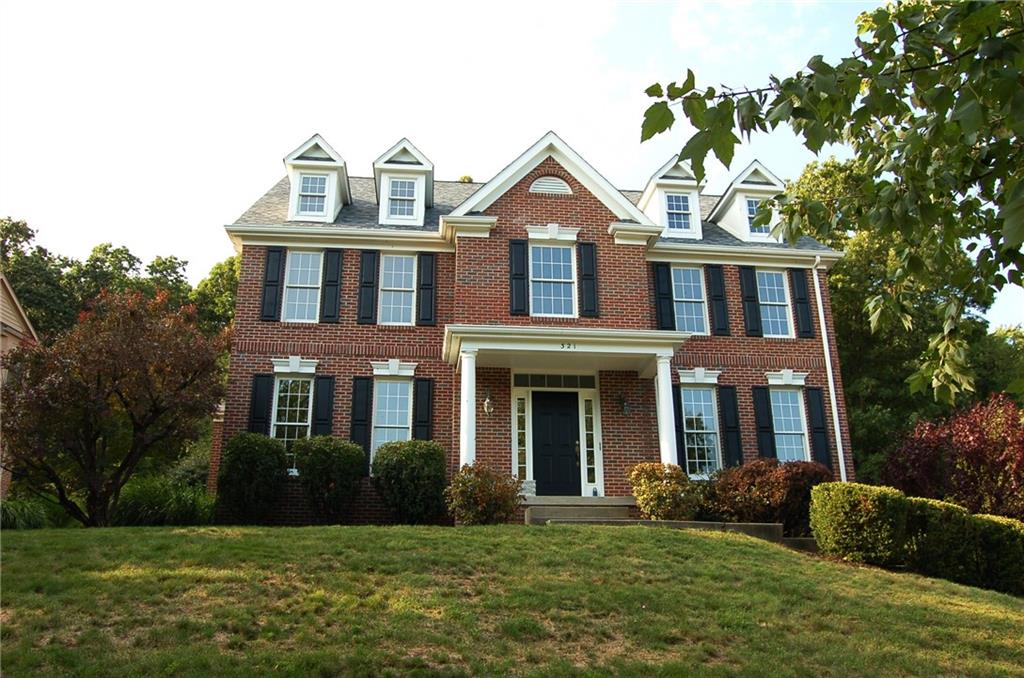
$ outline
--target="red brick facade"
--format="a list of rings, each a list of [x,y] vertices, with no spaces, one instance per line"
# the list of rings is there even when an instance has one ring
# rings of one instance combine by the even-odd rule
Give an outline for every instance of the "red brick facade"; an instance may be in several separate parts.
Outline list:
[[[548,158],[488,207],[483,214],[498,218],[488,238],[458,237],[453,251],[437,253],[436,326],[404,327],[356,324],[360,251],[355,246],[337,245],[344,248],[340,319],[336,324],[269,323],[259,319],[266,247],[244,244],[222,440],[246,430],[253,374],[274,372],[270,359],[290,356],[317,359],[316,373],[336,376],[333,418],[333,435],[349,437],[353,376],[372,376],[371,360],[399,359],[416,363],[415,375],[434,379],[433,438],[448,451],[452,473],[459,465],[459,374],[441,356],[446,324],[563,326],[639,330],[656,329],[653,283],[647,247],[615,243],[608,226],[619,218],[555,160]],[[737,386],[744,459],[757,457],[751,387],[766,384],[765,372],[786,368],[807,373],[806,386],[823,387],[835,470],[838,478],[838,459],[811,271],[808,275],[815,338],[774,339],[745,336],[737,265],[724,265],[731,336],[698,336],[687,339],[673,359],[673,368],[701,367],[721,370],[719,384]],[[509,314],[509,240],[526,238],[526,226],[550,223],[579,228],[578,241],[596,243],[600,317],[559,319]],[[606,371],[594,364],[590,372],[597,375],[601,422],[605,495],[624,496],[631,492],[625,475],[633,464],[659,460],[657,421],[653,380],[634,372]],[[511,369],[482,367],[477,369],[476,459],[507,471],[512,470]],[[388,519],[368,482],[351,518],[351,522],[376,522]],[[540,195],[527,190],[536,177],[553,174],[567,181],[573,195]],[[281,522],[297,523],[309,520],[292,485],[281,506]],[[821,283],[837,390],[842,394],[826,279],[823,274]],[[853,479],[845,406],[840,397],[838,404],[848,477]],[[213,491],[221,441],[215,441],[210,487]],[[485,415],[481,405],[485,393],[490,394],[494,412]]]

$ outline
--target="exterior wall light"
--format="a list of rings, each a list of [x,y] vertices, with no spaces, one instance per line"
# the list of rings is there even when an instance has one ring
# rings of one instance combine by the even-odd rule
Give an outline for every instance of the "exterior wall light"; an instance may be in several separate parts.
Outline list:
[[[483,402],[483,410],[485,414],[489,416],[493,413],[494,409],[493,403],[490,390],[486,392],[485,398]]]

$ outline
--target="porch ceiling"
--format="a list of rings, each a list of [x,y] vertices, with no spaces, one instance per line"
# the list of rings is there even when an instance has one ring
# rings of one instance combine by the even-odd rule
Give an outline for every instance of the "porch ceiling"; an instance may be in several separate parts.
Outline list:
[[[690,335],[686,332],[647,330],[621,330],[597,328],[491,325],[446,325],[443,356],[451,365],[458,365],[461,352],[475,351],[477,366],[553,370],[611,370],[636,371],[647,378],[655,375],[657,357],[671,357]]]

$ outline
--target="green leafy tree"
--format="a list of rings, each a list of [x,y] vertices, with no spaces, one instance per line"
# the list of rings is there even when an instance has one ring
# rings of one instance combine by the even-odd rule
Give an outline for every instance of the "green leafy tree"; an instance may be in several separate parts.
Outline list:
[[[240,261],[237,255],[215,264],[211,269],[207,277],[202,280],[191,293],[190,300],[197,308],[200,324],[207,331],[216,332],[230,325],[234,317],[235,301],[240,273]]]
[[[0,267],[9,281],[34,328],[44,341],[69,328],[74,324],[79,308],[74,292],[67,283],[65,276],[70,261],[51,253],[43,247],[32,245],[36,233],[23,221],[17,221],[8,217],[0,219]]]
[[[741,136],[788,125],[815,154],[830,142],[850,145],[865,173],[853,192],[840,194],[831,206],[816,198],[799,198],[787,191],[763,205],[755,223],[768,223],[773,209],[782,215],[777,230],[791,240],[804,233],[828,241],[834,231],[858,230],[901,237],[891,283],[869,300],[871,326],[908,324],[905,297],[917,285],[931,287],[942,281],[957,292],[939,305],[943,325],[930,337],[926,355],[910,382],[912,393],[932,389],[936,398],[947,403],[975,387],[969,370],[965,325],[971,300],[1010,284],[1020,285],[1024,236],[1024,87],[1024,10],[1018,2],[933,2],[911,0],[861,14],[857,22],[856,52],[832,64],[819,55],[809,58],[807,69],[788,76],[772,76],[764,86],[751,89],[699,87],[691,70],[682,83],[653,84],[646,93],[657,100],[645,112],[641,135],[642,141],[672,128],[678,109],[697,130],[681,149],[680,158],[691,161],[698,179],[704,176],[704,161],[710,152],[728,167]],[[965,248],[976,257],[968,270],[956,268]]]
[[[8,373],[2,388],[4,461],[21,474],[21,485],[42,496],[55,496],[68,514],[86,526],[108,525],[123,487],[147,456],[174,450],[199,436],[205,421],[225,392],[220,356],[227,346],[226,333],[212,338],[200,333],[192,306],[174,308],[164,291],[152,299],[139,292],[116,293],[104,291],[70,331],[59,336],[50,346],[18,347],[1,360]]]

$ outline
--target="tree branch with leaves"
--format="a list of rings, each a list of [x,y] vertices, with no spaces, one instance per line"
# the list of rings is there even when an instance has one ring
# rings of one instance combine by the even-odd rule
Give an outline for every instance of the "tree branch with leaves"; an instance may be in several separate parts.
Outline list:
[[[909,322],[903,291],[917,285],[950,285],[955,291],[935,311],[942,322],[920,361],[920,368],[908,381],[913,392],[932,390],[936,398],[949,403],[973,387],[962,328],[971,300],[1022,282],[1024,221],[1024,10],[1018,2],[929,2],[919,0],[888,5],[859,16],[855,53],[832,64],[819,55],[809,58],[807,69],[786,77],[771,76],[765,86],[753,88],[697,88],[696,76],[689,69],[683,83],[653,84],[646,93],[656,100],[645,112],[641,140],[670,130],[680,112],[697,130],[682,148],[679,158],[690,161],[698,180],[704,178],[706,157],[711,153],[728,167],[741,138],[788,125],[807,148],[817,154],[827,143],[851,146],[864,176],[849,194],[837,196],[833,204],[788,190],[763,204],[754,224],[768,224],[773,212],[781,215],[775,231],[790,241],[807,234],[829,242],[838,232],[861,231],[900,236],[899,263],[889,284],[866,302],[872,327]],[[972,267],[957,266],[966,250],[975,259]]]

